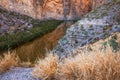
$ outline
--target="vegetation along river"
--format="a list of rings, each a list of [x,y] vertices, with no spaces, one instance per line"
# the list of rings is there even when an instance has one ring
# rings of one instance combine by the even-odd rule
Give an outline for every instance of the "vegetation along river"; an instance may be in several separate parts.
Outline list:
[[[59,39],[65,34],[66,30],[69,26],[73,24],[73,21],[68,21],[68,22],[60,24],[55,30],[47,34],[46,34],[42,37],[36,39],[30,42],[28,42],[18,47],[11,51],[15,51],[15,53],[19,56],[22,61],[28,61],[26,60],[34,61],[37,57],[44,58],[45,54],[47,50],[52,50],[57,44]]]

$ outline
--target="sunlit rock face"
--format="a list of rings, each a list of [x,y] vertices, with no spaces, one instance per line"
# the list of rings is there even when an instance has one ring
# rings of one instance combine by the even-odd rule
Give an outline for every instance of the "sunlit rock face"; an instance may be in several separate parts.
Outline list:
[[[90,11],[94,8],[95,8],[101,4],[103,4],[105,0],[94,0],[96,1],[92,0],[0,0],[0,5],[7,9],[11,11],[19,12],[19,13],[27,15],[32,17],[35,18],[42,19],[40,20],[47,19],[54,19],[63,20],[78,19],[84,14]]]

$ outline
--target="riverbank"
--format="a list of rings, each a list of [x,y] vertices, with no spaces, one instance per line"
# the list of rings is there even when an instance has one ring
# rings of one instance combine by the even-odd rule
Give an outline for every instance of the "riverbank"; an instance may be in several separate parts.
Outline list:
[[[38,37],[40,37],[47,33],[48,33],[54,30],[62,21],[58,21],[55,20],[51,21],[44,21],[39,23],[39,26],[37,26],[33,28],[26,31],[20,31],[16,33],[12,34],[8,34],[3,36],[0,36],[0,50],[5,50],[14,48],[20,45],[21,44],[26,43],[24,42],[28,42]]]
[[[32,62],[34,62],[36,59],[36,57],[43,58],[44,58],[46,53],[48,50],[52,50],[57,44],[59,40],[59,39],[63,37],[64,34],[65,36],[66,29],[72,25],[73,24],[75,23],[73,21],[69,21],[65,23],[60,23],[62,24],[58,25],[56,29],[51,32],[48,33],[41,37],[37,37],[39,38],[32,40],[34,41],[26,42],[25,44],[21,45],[14,49],[12,50],[15,51],[22,61],[27,61],[28,59]]]
[[[24,43],[31,41],[36,38],[39,37],[40,37],[52,31],[56,28],[57,28],[57,26],[61,24],[64,21],[54,20],[50,20],[44,21],[36,20],[30,17],[25,15],[21,15],[17,13],[13,12],[8,12],[7,10],[3,9],[0,7],[0,33],[1,31],[0,36],[0,51],[13,49],[14,48]]]

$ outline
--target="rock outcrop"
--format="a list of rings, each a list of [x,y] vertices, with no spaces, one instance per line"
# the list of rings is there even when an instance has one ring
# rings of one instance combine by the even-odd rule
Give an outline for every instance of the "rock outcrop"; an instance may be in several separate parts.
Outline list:
[[[120,18],[119,20],[120,14],[119,16],[120,12],[120,2],[118,1],[116,2],[112,2],[104,5],[89,13],[82,19],[77,22],[68,29],[65,36],[59,41],[57,46],[54,50],[54,52],[61,56],[70,55],[71,55],[72,51],[73,51],[79,47],[81,47],[87,44],[91,44],[101,39],[103,39],[109,36],[111,33],[116,32],[120,32]]]
[[[87,13],[93,9],[99,6],[109,0],[0,0],[0,5],[7,9],[11,11],[13,11],[23,14],[30,16],[34,18],[37,18],[42,20],[47,19],[52,19],[65,20],[80,19],[83,14]]]

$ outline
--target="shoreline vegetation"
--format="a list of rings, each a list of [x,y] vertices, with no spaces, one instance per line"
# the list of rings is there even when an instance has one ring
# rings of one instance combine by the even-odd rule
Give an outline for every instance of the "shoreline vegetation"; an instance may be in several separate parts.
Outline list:
[[[13,19],[18,20],[22,20],[25,24],[26,22],[31,25],[32,25],[32,28],[27,28],[27,26],[21,30],[17,29],[15,32],[11,33],[7,33],[6,34],[7,30],[4,35],[1,35],[0,33],[0,55],[3,56],[4,54],[5,53],[10,51],[11,52],[15,51],[13,50],[15,49],[22,45],[25,45],[23,44],[28,43],[38,38],[40,38],[45,35],[52,32],[53,31],[60,25],[63,23],[66,27],[66,23],[70,21],[76,22],[78,20],[69,20],[65,21],[61,20],[46,20],[42,21],[37,19],[34,19],[26,15],[22,15],[18,13],[10,11],[8,11],[5,9],[0,7],[0,15],[1,13],[4,17],[8,18],[7,22],[8,21],[12,19],[15,20]]]
[[[34,40],[36,38],[41,37],[46,34],[50,32],[51,32],[56,29],[58,25],[59,25],[64,21],[60,20],[47,20],[43,21],[36,19],[34,19],[26,15],[22,15],[18,13],[10,11],[8,11],[2,7],[0,5],[0,13],[4,16],[3,21],[5,17],[7,20],[8,18],[7,22],[8,21],[12,19],[19,20],[19,21],[21,20],[25,23],[32,25],[32,28],[28,29],[30,28],[27,28],[27,26],[22,30],[17,30],[13,33],[6,33],[5,31],[4,35],[1,35],[0,38],[0,51],[10,50],[15,48],[24,43]]]
[[[69,21],[68,19],[67,21],[61,20],[44,20],[42,21],[37,19],[33,19],[33,18],[26,15],[20,14],[15,12],[9,11],[8,11],[2,7],[0,5],[0,13],[4,15],[3,16],[9,19],[22,20],[25,24],[27,21],[29,25],[28,26],[31,25],[32,25],[32,28],[28,28],[27,26],[22,30],[19,30],[19,29],[12,33],[6,33],[7,31],[3,34],[5,35],[0,35],[0,51],[1,51],[5,52],[4,51],[13,49],[23,44],[33,40],[37,38],[39,38],[46,34],[51,32],[57,28],[61,23],[67,23],[65,22]],[[71,21],[75,22],[78,20],[70,20]]]
[[[34,27],[33,28],[26,31],[20,31],[16,33],[4,35],[2,36],[0,36],[0,51],[5,50],[12,49],[20,45],[21,44],[31,41],[36,38],[39,37],[41,37],[46,34],[52,31],[59,25],[61,25],[59,24],[63,22],[64,21],[54,20],[47,20],[49,21],[44,21],[40,22],[33,26],[36,26]]]

